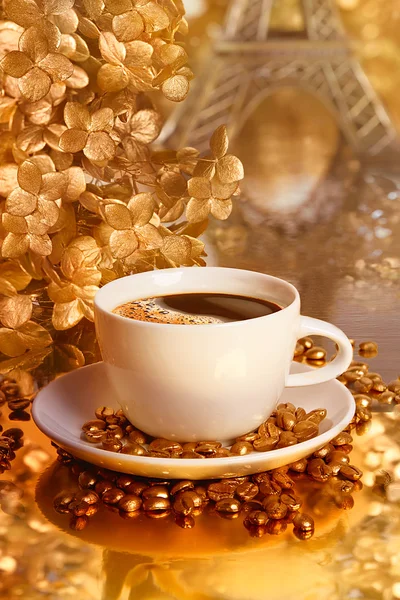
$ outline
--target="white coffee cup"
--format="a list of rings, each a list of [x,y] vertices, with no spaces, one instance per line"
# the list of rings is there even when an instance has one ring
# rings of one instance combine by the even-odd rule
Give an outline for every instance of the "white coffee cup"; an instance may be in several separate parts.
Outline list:
[[[124,413],[135,426],[153,436],[183,441],[216,440],[227,441],[256,428],[272,413],[285,386],[290,387],[321,383],[333,379],[346,370],[352,359],[352,347],[346,335],[332,324],[300,315],[300,297],[295,287],[285,281],[265,274],[244,270],[216,267],[190,268],[158,270],[129,276],[108,283],[95,296],[95,324],[101,351],[115,395]],[[272,314],[252,319],[219,324],[183,325],[139,321],[114,314],[113,309],[128,301],[172,294],[191,292],[209,292],[241,295],[268,300],[279,304],[283,309]],[[297,338],[315,334],[325,336],[337,343],[338,351],[334,360],[323,367],[306,373],[289,374]]]

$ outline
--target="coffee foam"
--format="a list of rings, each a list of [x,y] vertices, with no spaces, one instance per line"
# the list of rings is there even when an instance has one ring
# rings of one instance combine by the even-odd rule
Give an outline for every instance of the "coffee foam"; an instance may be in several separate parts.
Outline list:
[[[149,299],[132,301],[116,308],[112,311],[118,315],[140,321],[169,324],[195,325],[214,324],[221,323],[224,321],[213,316],[195,315],[178,312],[157,304],[155,297]]]

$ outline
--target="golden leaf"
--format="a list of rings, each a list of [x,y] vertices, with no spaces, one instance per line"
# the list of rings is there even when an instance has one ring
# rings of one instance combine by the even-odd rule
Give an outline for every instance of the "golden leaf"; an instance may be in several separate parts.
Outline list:
[[[127,230],[116,230],[111,234],[109,242],[110,248],[112,253],[115,258],[119,259],[123,259],[129,256],[137,249],[139,244],[137,236],[133,230],[125,229]]]
[[[226,153],[228,149],[229,143],[226,126],[221,124],[214,132],[210,140],[210,147],[214,157],[217,159],[221,159]]]
[[[161,205],[159,212],[159,216],[162,222],[171,222],[175,221],[180,218],[183,213],[185,209],[185,204],[182,200],[178,200],[171,208],[166,207]]]
[[[112,23],[112,28],[115,35],[120,42],[129,42],[138,38],[143,33],[145,26],[142,16],[136,11],[132,9],[132,11],[122,14],[114,16]]]
[[[118,92],[126,88],[129,82],[129,76],[123,67],[119,65],[106,64],[102,65],[97,75],[97,82],[99,87],[103,90],[109,92]]]
[[[220,220],[226,220],[230,215],[232,211],[232,202],[230,199],[226,200],[213,199],[211,205],[211,214],[216,218]]]
[[[22,34],[19,40],[19,50],[26,54],[34,64],[45,58],[49,51],[49,46],[47,38],[44,31],[35,26],[32,26],[25,30]]]
[[[195,167],[198,161],[199,152],[196,148],[186,147],[177,151],[176,156],[179,163],[179,168],[184,172],[192,175]]]
[[[86,157],[93,162],[103,165],[115,155],[115,144],[106,132],[101,131],[90,133],[83,151]]]
[[[1,67],[5,73],[15,78],[19,78],[26,74],[29,69],[33,67],[33,64],[29,57],[23,52],[19,51],[11,51],[2,59],[1,63]]]
[[[18,135],[17,140],[17,145],[21,150],[30,154],[31,153],[40,151],[46,144],[46,143],[43,137],[43,131],[42,127],[34,125],[25,129]]]
[[[49,53],[39,64],[41,69],[43,69],[50,76],[53,81],[63,81],[69,78],[73,73],[74,69],[73,65],[67,57],[62,54],[56,53]]]
[[[195,198],[200,199],[205,199],[210,198],[211,194],[211,183],[207,178],[203,177],[192,177],[188,182],[188,193]]]
[[[90,130],[94,132],[98,131],[102,131],[111,132],[113,128],[114,124],[114,116],[113,112],[111,108],[102,108],[93,113],[91,119],[91,123]]]
[[[96,39],[100,36],[100,31],[96,25],[96,24],[79,14],[79,23],[78,28],[81,34],[86,37],[90,39]]]
[[[21,369],[27,370],[29,371],[35,369],[42,364],[46,357],[52,352],[52,348],[46,348],[44,349],[30,351],[17,358],[13,358],[0,363],[0,373],[4,375],[9,373],[16,368]]]
[[[99,47],[102,57],[109,63],[113,65],[119,65],[125,61],[126,54],[126,50],[124,44],[118,41],[114,34],[110,32],[101,32],[99,39]]]
[[[129,229],[132,225],[132,218],[131,214],[129,210],[126,206],[122,204],[109,204],[104,207],[104,214],[106,222],[114,229],[120,230]]]
[[[49,332],[42,326],[32,321],[28,321],[18,329],[19,338],[25,346],[29,349],[34,350],[42,348],[49,346],[52,342],[52,338]]]
[[[71,76],[65,81],[67,87],[74,89],[81,89],[86,87],[89,83],[89,77],[84,69],[77,65],[73,65],[73,72]]]
[[[5,238],[1,247],[1,253],[4,258],[15,258],[20,256],[24,254],[28,251],[29,247],[29,240],[25,234],[19,234],[9,233]]]
[[[7,16],[13,21],[23,27],[29,27],[40,20],[42,16],[39,9],[34,0],[9,0],[5,7]]]
[[[15,233],[19,234],[23,233],[27,233],[28,229],[27,223],[25,218],[21,216],[14,216],[7,213],[3,213],[2,218],[2,225],[6,231]]]
[[[83,0],[83,5],[87,14],[90,19],[97,19],[102,13],[104,9],[104,4],[103,0]]]
[[[18,183],[20,187],[23,190],[32,194],[38,194],[42,183],[42,175],[38,167],[32,162],[28,160],[23,162],[20,166],[18,170]]]
[[[79,18],[77,14],[72,7],[61,14],[53,14],[52,19],[55,25],[58,27],[62,34],[73,34],[77,30],[79,23]]]
[[[159,135],[162,126],[162,122],[159,113],[150,109],[144,109],[139,111],[134,115],[132,117],[130,121],[130,135],[136,139],[139,142],[143,144],[148,144],[154,141]]]
[[[73,284],[69,283],[64,285],[58,285],[52,281],[48,287],[48,294],[51,300],[56,303],[69,303],[75,299],[75,292]]]
[[[187,185],[186,181],[181,174],[171,171],[163,173],[160,179],[160,184],[167,195],[171,197],[175,197],[179,198],[186,194],[187,190]]]
[[[244,171],[243,166],[240,160],[236,157],[232,155],[227,155],[218,161],[217,166],[217,172],[218,176],[222,183],[227,184],[236,182],[244,178]]]
[[[117,15],[122,14],[131,10],[132,8],[132,0],[105,0],[105,6],[107,11],[113,15]]]
[[[51,84],[51,80],[48,74],[38,67],[34,67],[23,76],[19,80],[19,88],[21,93],[24,97],[32,102],[36,102],[45,96],[49,92]]]
[[[94,238],[90,236],[84,236],[80,235],[74,239],[69,246],[69,249],[76,248],[82,252],[84,263],[87,267],[93,266],[97,264],[100,258],[100,250]]]
[[[63,193],[62,198],[64,202],[74,202],[85,192],[86,186],[85,176],[83,170],[79,167],[71,167],[65,171],[68,179],[67,187]]]
[[[7,212],[12,215],[19,216],[25,216],[33,212],[37,205],[37,199],[35,195],[25,191],[19,188],[15,188],[9,195],[6,201],[5,206]]]
[[[53,162],[49,156],[45,154],[39,154],[41,155],[36,155],[29,158],[29,161],[34,163],[39,169],[43,175],[50,172],[55,172],[56,170],[55,166]]]
[[[17,102],[15,98],[0,97],[0,123],[8,123],[14,114],[17,108]]]
[[[181,236],[173,235],[164,238],[162,249],[162,252],[165,257],[173,263],[178,265],[186,263],[190,258],[191,249],[191,245],[190,241],[186,238]]]
[[[73,7],[75,0],[42,0],[43,2],[44,11],[46,15],[59,15],[67,11]]]
[[[140,40],[135,40],[126,44],[125,43],[126,55],[125,62],[126,66],[131,67],[148,67],[151,63],[151,58],[154,50],[152,46],[148,43]]]
[[[177,74],[171,77],[164,82],[161,87],[162,92],[167,99],[175,102],[179,102],[183,101],[186,97],[189,91],[189,83],[187,79],[182,75]]]
[[[88,133],[79,129],[69,129],[62,134],[59,140],[59,146],[62,151],[73,153],[78,152],[84,149],[88,138]]]
[[[26,288],[26,287],[30,282],[32,278],[21,266],[18,262],[12,261],[8,261],[0,263],[0,278],[7,280],[9,284],[11,284],[16,291],[20,291]]]
[[[56,371],[59,373],[68,372],[81,367],[85,365],[85,359],[84,355],[78,347],[71,344],[58,344],[54,349],[54,355]]]
[[[16,329],[20,327],[25,323],[30,320],[32,313],[32,302],[29,296],[17,295],[11,297],[0,299],[0,321],[5,328]]]
[[[69,129],[77,129],[87,131],[89,130],[91,123],[91,118],[88,109],[84,106],[77,102],[67,102],[64,109],[64,119],[66,124]]]
[[[173,65],[175,69],[178,69],[186,63],[189,57],[183,47],[176,44],[164,44],[158,49],[157,56],[163,65]]]
[[[198,161],[193,171],[194,176],[199,177],[205,177],[210,180],[214,177],[216,169],[215,161],[205,158]]]
[[[68,183],[68,178],[67,174],[63,173],[47,173],[42,176],[42,185],[40,189],[40,197],[46,200],[54,201],[60,198],[63,194],[67,187]]]
[[[18,356],[24,353],[27,348],[24,343],[20,338],[17,331],[11,329],[5,328],[0,328],[0,351],[7,356],[14,357]]]
[[[147,249],[159,248],[162,243],[162,238],[160,233],[158,229],[154,226],[150,224],[148,224],[136,229],[137,236],[138,236],[141,242],[145,244],[146,248]]]
[[[130,212],[133,223],[137,226],[142,226],[148,223],[152,217],[155,207],[155,203],[153,198],[151,194],[143,192],[138,194],[131,199],[128,204],[128,208]],[[117,229],[119,228],[113,227]]]
[[[18,167],[14,164],[4,164],[0,166],[0,195],[4,197],[10,194],[12,190],[16,188],[18,184],[17,177]]]
[[[86,191],[80,196],[79,201],[81,205],[85,207],[88,211],[95,213],[99,213],[99,199],[96,195],[91,192]]]
[[[51,254],[52,248],[52,244],[50,239],[48,235],[39,235],[29,234],[29,246],[32,251],[33,252],[42,256],[47,256]]]
[[[186,212],[186,216],[189,222],[195,223],[204,221],[208,217],[211,207],[211,200],[200,200],[193,198],[188,201]]]
[[[52,149],[50,152],[50,156],[53,161],[55,166],[57,170],[62,171],[66,170],[72,166],[73,160],[73,154],[69,153],[65,153],[61,151]]]
[[[168,27],[169,25],[169,19],[167,13],[155,2],[151,1],[142,6],[137,6],[137,10],[141,15],[144,21],[145,25],[145,31],[148,33],[159,31]]]
[[[53,325],[56,330],[66,330],[76,325],[84,316],[81,307],[80,300],[76,299],[72,301],[65,303],[56,303],[53,310],[52,321]]]

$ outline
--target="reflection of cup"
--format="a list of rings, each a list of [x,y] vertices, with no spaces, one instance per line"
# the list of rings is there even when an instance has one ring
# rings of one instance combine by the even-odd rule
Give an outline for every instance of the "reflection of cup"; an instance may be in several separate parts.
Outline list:
[[[244,270],[211,267],[202,269],[190,268],[160,270],[124,277],[105,285],[95,296],[95,316],[97,336],[113,389],[124,412],[133,424],[153,436],[185,441],[214,439],[229,440],[256,428],[271,414],[284,388],[319,383],[335,378],[347,368],[352,358],[352,348],[345,334],[333,325],[315,319],[300,316],[300,300],[298,292],[291,284],[271,276]],[[283,309],[269,315],[238,322],[201,325],[180,325],[137,321],[111,312],[118,306],[131,300],[190,292],[209,292],[240,295],[268,300],[277,303]],[[336,358],[323,368],[311,372],[288,375],[297,338],[310,334],[323,335],[333,340],[339,347]]]

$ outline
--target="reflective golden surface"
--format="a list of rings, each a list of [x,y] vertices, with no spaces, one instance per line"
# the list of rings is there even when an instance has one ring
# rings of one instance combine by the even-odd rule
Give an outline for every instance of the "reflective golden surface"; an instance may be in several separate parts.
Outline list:
[[[309,542],[300,542],[290,534],[251,539],[239,520],[199,519],[193,530],[183,530],[168,522],[143,519],[128,522],[102,509],[82,533],[67,531],[67,519],[52,510],[52,497],[69,483],[66,470],[55,463],[55,451],[31,421],[17,425],[24,429],[26,440],[11,468],[0,480],[11,480],[25,493],[0,494],[0,598],[106,600],[262,600],[269,599],[300,600],[396,600],[400,595],[400,412],[388,410],[373,416],[372,428],[366,435],[356,438],[353,462],[364,470],[364,489],[354,495],[355,505],[351,511],[339,511],[322,497],[316,503],[314,490],[304,489],[305,498],[316,519],[316,534]],[[293,89],[286,89],[265,100],[250,118],[234,144],[245,165],[247,177],[231,220],[213,225],[209,235],[209,263],[259,270],[286,278],[301,290],[303,313],[332,321],[358,341],[372,339],[379,343],[379,355],[370,361],[371,367],[388,381],[400,376],[399,341],[400,257],[400,174],[398,158],[390,156],[363,164],[346,148],[332,118],[316,101]],[[396,25],[400,17],[394,0],[338,0],[346,25],[353,36],[366,42],[360,51],[367,71],[398,122],[400,110],[397,94],[399,52]],[[81,364],[82,356],[89,362],[96,358],[91,332],[71,332],[64,338],[51,372],[39,372],[40,380]],[[193,52],[199,45],[207,16],[201,15],[194,23]],[[29,394],[32,384],[28,374],[17,374]],[[224,2],[213,4],[212,19],[220,18]],[[84,355],[80,356],[71,348],[74,343],[79,343]],[[8,427],[7,410],[3,410],[0,423]]]

